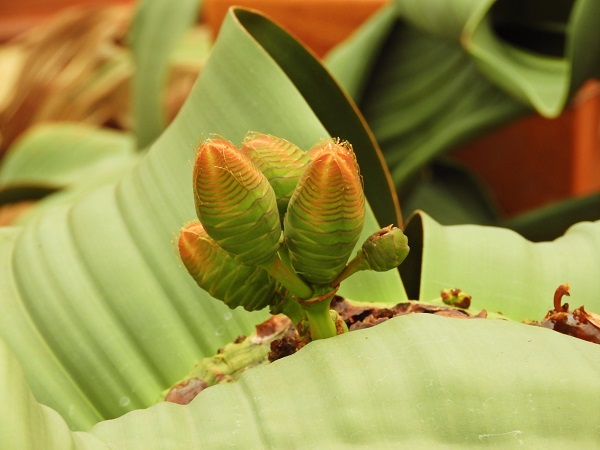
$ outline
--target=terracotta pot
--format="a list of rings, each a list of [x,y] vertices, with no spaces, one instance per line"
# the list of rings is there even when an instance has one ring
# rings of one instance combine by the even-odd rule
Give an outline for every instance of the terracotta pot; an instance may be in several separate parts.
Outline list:
[[[342,0],[205,0],[203,4],[203,19],[209,26],[215,37],[227,11],[230,6],[237,5],[256,9],[264,13],[291,32],[300,41],[313,50],[318,56],[322,57],[334,46],[346,38],[373,13],[387,3],[387,0],[354,0],[350,2]]]
[[[472,142],[452,154],[476,172],[490,185],[492,192],[507,215],[511,215],[566,198],[600,191],[600,81],[590,81],[584,85],[572,103],[559,118],[551,120],[536,116],[522,119]]]

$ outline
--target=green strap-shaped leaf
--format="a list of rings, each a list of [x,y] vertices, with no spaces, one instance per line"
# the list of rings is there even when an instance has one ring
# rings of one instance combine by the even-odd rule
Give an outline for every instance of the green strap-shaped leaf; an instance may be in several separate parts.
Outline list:
[[[514,320],[540,320],[551,307],[555,289],[565,282],[571,286],[571,297],[569,303],[576,306],[585,305],[589,311],[600,311],[600,298],[596,293],[600,287],[600,259],[597,254],[600,243],[600,221],[579,223],[569,229],[565,235],[551,242],[532,243],[511,230],[473,225],[443,227],[424,213],[419,213],[410,220],[405,231],[411,246],[411,252],[400,268],[410,296],[424,300],[436,297],[443,288],[460,288],[473,298],[472,305],[494,312],[501,312]]]
[[[18,361],[11,352],[4,341],[0,338],[0,373],[2,377],[0,384],[0,399],[2,399],[4,411],[10,411],[10,419],[6,415],[0,419],[0,436],[2,436],[1,447],[8,449],[30,449],[69,450],[73,449],[104,450],[109,446],[100,439],[85,433],[73,433],[64,418],[54,410],[39,403],[33,395]]]
[[[403,211],[405,215],[418,210],[422,210],[439,222],[445,225],[462,224],[475,224],[488,225],[495,224],[500,216],[500,208],[494,200],[489,189],[475,174],[462,164],[450,158],[440,158],[424,168],[418,183],[411,190],[410,195],[403,199]]]
[[[35,401],[28,390],[15,359],[0,346],[0,361],[6,369],[0,389],[6,410],[13,412],[17,426],[0,428],[6,448],[20,448],[87,449],[126,448],[130,450],[161,450],[165,448],[354,448],[358,447],[436,449],[453,447],[534,448],[562,449],[576,444],[581,448],[595,448],[598,442],[597,413],[600,401],[594,393],[600,391],[600,347],[546,329],[503,321],[453,319],[421,314],[393,319],[376,327],[309,344],[294,356],[244,373],[239,382],[208,388],[187,406],[164,403],[98,424],[88,433],[71,433],[58,415]]]
[[[384,10],[328,58],[328,66],[351,90],[380,144],[388,162],[395,182],[403,196],[408,193],[406,189],[420,168],[434,157],[490,129],[515,118],[535,108],[539,113],[551,117],[558,115],[568,102],[569,97],[586,79],[596,76],[600,68],[600,36],[597,32],[598,2],[592,0],[546,3],[526,1],[465,0],[447,1],[397,0],[394,5]],[[378,55],[377,59],[368,58],[363,66],[356,67],[365,51]],[[550,48],[537,48],[541,44],[550,44]],[[345,75],[352,69],[354,76]]]
[[[282,137],[305,149],[331,134],[278,61],[279,55],[267,52],[242,24],[235,12],[229,14],[209,60],[179,115],[136,165],[117,182],[91,191],[78,200],[44,212],[21,229],[0,249],[0,335],[21,365],[35,398],[59,413],[72,429],[85,430],[97,423],[153,404],[160,392],[178,380],[198,362],[238,336],[248,334],[268,313],[231,310],[201,290],[183,267],[173,244],[182,225],[195,218],[192,182],[192,166],[198,144],[214,133],[240,143],[250,129]],[[380,274],[361,273],[344,283],[340,292],[357,300],[375,297],[386,302],[400,301],[406,297],[398,275],[392,271]],[[311,64],[321,69],[302,76],[313,86],[320,86],[320,97],[327,97],[331,86],[321,82],[326,72],[306,50],[298,44],[291,46],[294,59],[302,67]],[[286,53],[291,39],[279,27],[270,28],[271,46],[282,46],[281,53]],[[349,113],[353,108],[339,91],[324,107]],[[369,209],[364,229],[365,238],[380,227]],[[17,430],[22,416],[5,414],[1,420]],[[352,134],[370,142],[366,128],[352,127]],[[374,152],[372,144],[362,150]],[[261,16],[259,22],[269,22]]]
[[[132,85],[133,97],[133,110],[137,143],[139,149],[145,148],[153,142],[165,128],[166,124],[163,99],[164,87],[166,83],[169,58],[175,47],[184,34],[197,20],[198,10],[201,2],[197,0],[183,0],[178,2],[176,8],[171,2],[163,0],[142,0],[137,3],[137,7],[129,39],[133,50],[132,54],[136,69],[134,73]]]
[[[594,193],[586,196],[571,198],[566,200],[549,204],[536,209],[511,218],[502,222],[501,225],[505,227],[516,231],[529,240],[538,241],[553,240],[565,233],[569,227],[578,222],[599,220],[600,216],[600,193]]]
[[[463,0],[447,2],[436,0],[417,1],[413,0],[395,0],[400,15],[431,35],[453,40],[462,46],[473,59],[477,66],[492,82],[536,109],[542,115],[555,117],[562,111],[570,95],[587,79],[598,73],[600,62],[600,37],[597,32],[597,21],[600,14],[600,5],[595,0],[579,0],[546,4],[534,1]]]
[[[132,137],[127,134],[82,124],[63,123],[33,127],[13,144],[5,155],[0,170],[0,201],[5,202],[25,199],[36,198],[35,192],[48,193],[67,188],[75,188],[90,183],[91,178],[113,180],[120,174],[131,168],[138,158],[134,151],[134,143]]]
[[[556,2],[551,5],[544,5],[534,1],[523,2],[489,1],[484,15],[480,13],[472,13],[465,26],[464,47],[474,58],[480,70],[494,82],[511,94],[530,104],[541,114],[548,117],[557,117],[567,104],[570,96],[588,79],[598,74],[600,69],[600,36],[597,32],[598,18],[600,14],[600,4],[593,0],[577,0],[572,2]]]
[[[405,196],[418,170],[435,157],[466,141],[492,126],[503,123],[527,111],[527,107],[507,95],[483,76],[469,57],[460,46],[447,39],[428,34],[406,21],[398,21],[396,9],[390,6],[373,19],[387,28],[387,36],[378,53],[379,57],[362,68],[369,76],[363,76],[363,86],[354,83],[354,96],[382,149],[400,195]],[[353,39],[330,55],[328,65],[334,74],[341,74],[356,66],[354,53],[360,54],[368,42],[381,42],[381,30],[366,25]]]

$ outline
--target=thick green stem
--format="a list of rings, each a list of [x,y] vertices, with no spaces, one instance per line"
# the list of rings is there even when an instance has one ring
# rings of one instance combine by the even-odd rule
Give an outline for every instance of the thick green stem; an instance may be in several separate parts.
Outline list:
[[[297,300],[286,290],[284,293],[275,304],[272,304],[270,310],[271,314],[283,314],[287,316],[292,322],[297,327],[302,321],[306,319],[306,315],[304,311]]]
[[[369,269],[368,263],[366,263],[362,257],[360,251],[359,254],[349,262],[331,284],[333,286],[339,286],[340,283],[355,273],[359,271],[365,270]]]
[[[316,301],[302,302],[301,304],[306,313],[309,324],[309,328],[312,340],[322,339],[337,336],[337,330],[336,325],[330,313],[330,305],[334,292],[332,292],[330,296],[320,301]]]
[[[250,336],[240,341],[239,339],[222,347],[215,356],[204,358],[181,380],[162,393],[159,401],[163,400],[183,404],[187,404],[199,393],[204,389],[217,384],[230,382],[238,380],[242,373],[251,368],[256,366],[268,364],[271,347],[271,343],[285,335],[289,330],[291,325],[288,319],[278,316],[272,316],[264,322],[256,326],[256,331]]]
[[[313,291],[311,287],[307,284],[294,272],[292,268],[283,262],[278,254],[275,254],[274,258],[269,262],[261,265],[261,267],[277,280],[295,296],[300,299],[308,299],[312,297]]]

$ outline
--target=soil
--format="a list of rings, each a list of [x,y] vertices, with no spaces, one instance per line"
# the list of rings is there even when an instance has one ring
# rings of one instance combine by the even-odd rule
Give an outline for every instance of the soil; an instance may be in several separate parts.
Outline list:
[[[345,323],[349,331],[357,330],[371,327],[386,321],[394,317],[408,314],[421,313],[440,315],[447,317],[464,319],[487,318],[487,310],[481,310],[477,315],[471,315],[465,310],[443,305],[433,305],[417,302],[407,302],[399,303],[389,308],[383,308],[361,305],[354,305],[339,296],[335,296],[330,307],[336,311]],[[306,339],[302,337],[292,324],[289,329],[281,338],[274,340],[271,344],[271,350],[269,354],[269,361],[271,362],[294,353],[306,344]]]
[[[214,357],[203,359],[187,377],[170,388],[163,399],[174,403],[187,404],[203,390],[215,384],[233,382],[246,370],[257,365],[266,364],[293,354],[307,344],[311,340],[309,331],[294,326],[289,318],[283,315],[275,315],[255,327],[255,332],[250,336],[240,336],[233,342],[220,349]],[[345,326],[351,331],[372,327],[395,317],[409,314],[422,313],[462,319],[484,319],[488,317],[487,310],[482,310],[475,314],[468,311],[472,299],[458,289],[448,289],[441,292],[442,304],[435,305],[414,301],[399,303],[388,308],[365,304],[357,305],[335,295],[330,308],[338,313],[337,327],[340,331]],[[561,300],[564,295],[569,295],[569,285],[561,285],[556,291],[554,298],[554,309],[549,311],[541,321],[526,322],[525,324],[549,328],[555,331],[594,343],[600,343],[600,314],[585,311],[583,306],[570,312],[568,303],[562,304]],[[491,317],[499,317],[497,313]]]

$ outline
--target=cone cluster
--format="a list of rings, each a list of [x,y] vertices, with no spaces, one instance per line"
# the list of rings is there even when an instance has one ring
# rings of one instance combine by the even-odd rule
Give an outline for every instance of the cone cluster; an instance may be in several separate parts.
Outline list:
[[[325,291],[344,269],[361,234],[365,216],[365,201],[359,168],[351,144],[337,139],[324,140],[306,152],[285,139],[266,134],[250,132],[239,147],[224,139],[208,139],[201,144],[196,156],[193,173],[193,187],[196,212],[199,220],[189,224],[180,231],[179,254],[187,270],[202,288],[231,307],[241,306],[249,310],[260,309],[279,300],[286,286],[294,286],[283,279],[289,275],[315,292]],[[281,270],[282,265],[290,270]]]

